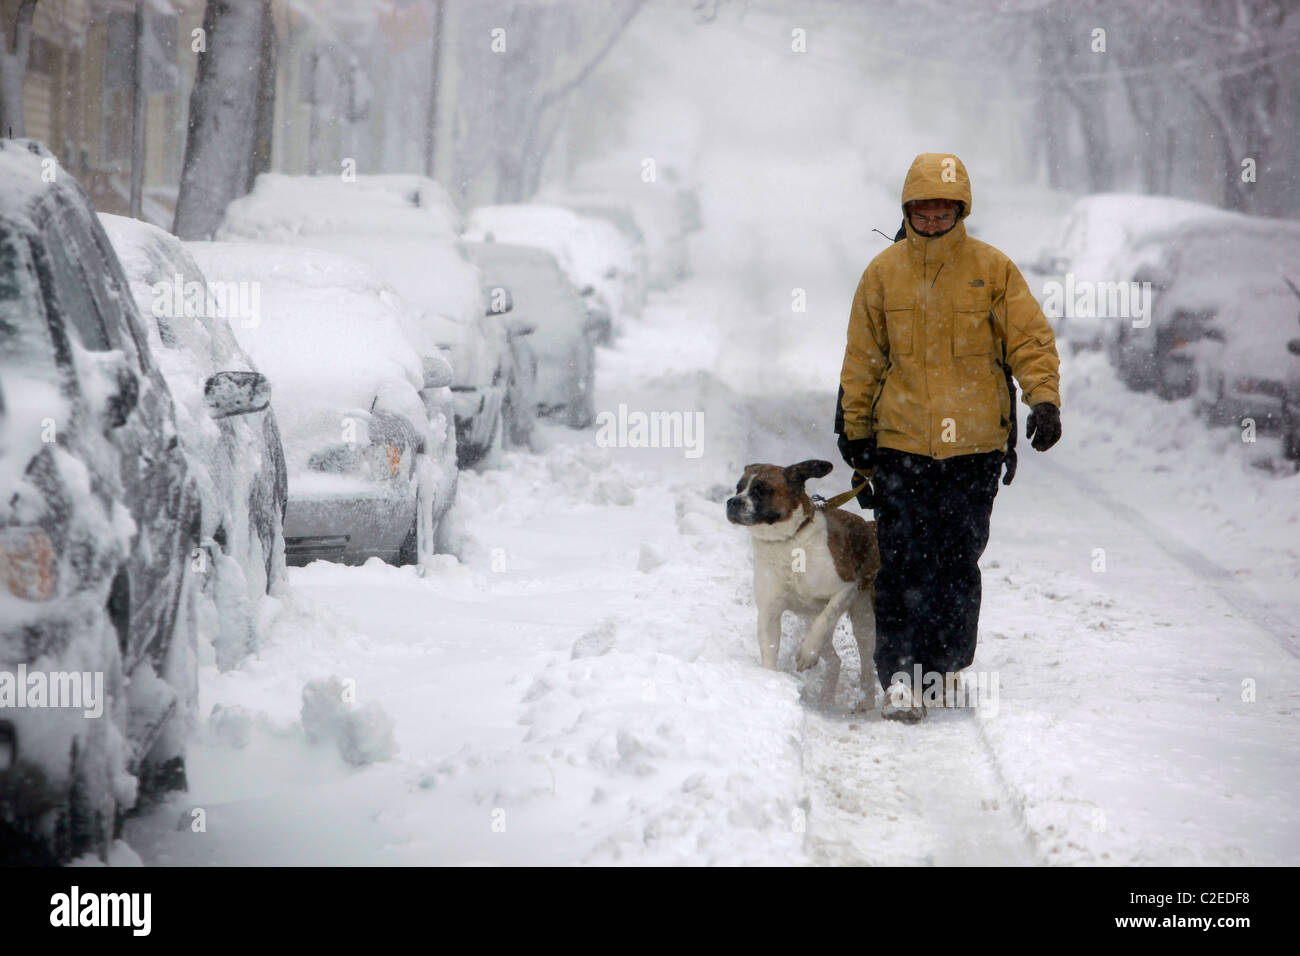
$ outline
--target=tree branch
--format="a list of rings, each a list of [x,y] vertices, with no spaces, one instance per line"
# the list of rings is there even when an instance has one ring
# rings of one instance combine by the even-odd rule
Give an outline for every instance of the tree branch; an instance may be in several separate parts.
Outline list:
[[[630,24],[644,4],[644,0],[631,0],[626,15],[619,18],[614,28],[604,42],[577,72],[573,77],[548,90],[539,100],[537,113],[540,114],[585,80],[599,63],[603,60],[618,39]]]

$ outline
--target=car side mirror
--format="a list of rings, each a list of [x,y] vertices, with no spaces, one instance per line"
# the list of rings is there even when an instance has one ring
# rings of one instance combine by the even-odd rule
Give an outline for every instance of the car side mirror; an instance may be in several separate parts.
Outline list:
[[[1292,339],[1288,341],[1287,347],[1289,352],[1296,355],[1300,355],[1300,339]]]
[[[261,373],[246,371],[221,371],[206,380],[204,388],[204,398],[211,418],[220,419],[262,411],[269,406],[271,390],[269,381]]]
[[[425,355],[421,358],[423,377],[423,388],[428,389],[450,386],[453,380],[453,370],[451,365],[446,359],[439,355]]]

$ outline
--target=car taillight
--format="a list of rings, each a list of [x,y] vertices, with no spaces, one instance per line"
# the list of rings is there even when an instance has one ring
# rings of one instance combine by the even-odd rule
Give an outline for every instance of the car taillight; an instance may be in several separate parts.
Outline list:
[[[57,566],[53,544],[44,530],[38,527],[13,527],[0,530],[0,572],[10,593],[19,598],[34,601],[45,601],[54,598],[57,589],[56,574]]]
[[[402,464],[402,450],[400,446],[392,443],[377,442],[368,446],[362,450],[362,456],[366,461],[368,470],[371,476],[377,479],[385,480],[397,477],[401,470]]]

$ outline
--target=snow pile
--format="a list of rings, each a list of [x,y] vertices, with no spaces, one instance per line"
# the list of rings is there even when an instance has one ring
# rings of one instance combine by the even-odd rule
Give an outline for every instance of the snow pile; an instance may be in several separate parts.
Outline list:
[[[392,719],[377,702],[371,701],[358,708],[348,702],[348,689],[341,679],[333,675],[327,679],[312,680],[304,688],[302,694],[302,725],[308,742],[313,744],[334,743],[347,763],[358,766],[391,759],[397,750]]]

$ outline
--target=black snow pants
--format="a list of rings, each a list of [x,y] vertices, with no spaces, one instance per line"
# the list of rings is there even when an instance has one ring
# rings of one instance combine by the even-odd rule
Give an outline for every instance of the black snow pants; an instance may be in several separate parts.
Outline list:
[[[981,596],[981,574],[977,563],[987,544],[992,507],[997,491],[1003,455],[999,451],[939,459],[883,448],[877,450],[873,482],[881,567],[875,582],[876,647],[873,661],[882,687],[888,687],[893,676],[901,671],[914,678],[914,666],[919,664],[921,673],[955,671],[970,665],[975,652]]]

